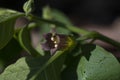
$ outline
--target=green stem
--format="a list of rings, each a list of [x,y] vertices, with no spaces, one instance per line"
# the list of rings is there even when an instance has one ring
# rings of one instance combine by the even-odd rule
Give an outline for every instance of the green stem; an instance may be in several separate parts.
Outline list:
[[[118,48],[119,50],[120,48],[120,42],[118,42],[105,36],[99,33],[97,33],[96,38],[97,39],[98,39],[105,42],[110,44]]]
[[[90,31],[76,27],[77,26],[72,26],[69,25],[65,26],[66,28],[73,32],[83,35],[88,34]]]
[[[85,39],[98,39],[105,42],[110,44],[120,49],[120,42],[118,42],[107,37],[97,32],[91,31],[93,32],[83,29],[79,28],[75,26],[69,25],[64,24],[57,21],[48,20],[41,18],[31,15],[32,20],[37,21],[44,22],[57,25],[62,27],[65,28],[69,29],[70,31],[84,36],[81,36]]]
[[[76,27],[71,25],[67,25],[57,21],[49,20],[41,18],[31,15],[29,16],[31,16],[31,20],[36,21],[34,22],[38,21],[47,23],[52,24],[54,24],[60,26],[64,28],[66,28],[73,32],[78,33],[82,35],[84,35],[88,33],[89,31]]]
[[[86,39],[95,39],[96,40],[97,39],[110,44],[118,48],[119,50],[120,48],[120,42],[118,42],[112,39],[101,34],[97,32],[93,31],[94,32],[88,32],[90,33],[82,37],[81,38],[85,40]]]

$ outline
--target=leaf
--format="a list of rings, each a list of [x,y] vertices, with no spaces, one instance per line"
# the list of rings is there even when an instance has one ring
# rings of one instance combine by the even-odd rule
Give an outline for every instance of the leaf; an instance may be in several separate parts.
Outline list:
[[[80,57],[81,49],[81,45],[78,43],[74,49],[75,50],[71,50],[73,51],[68,54],[67,55],[64,65],[65,65],[65,67],[62,71],[61,74],[62,80],[77,80],[77,72],[76,71],[77,67]]]
[[[42,48],[41,44],[39,42],[36,48],[36,49],[43,57],[45,54],[45,53],[43,49]]]
[[[66,54],[64,55],[62,55],[56,59],[50,64],[45,68],[45,66],[42,72],[38,74],[36,78],[34,79],[37,80],[61,80],[61,72],[63,65],[63,64],[65,60]],[[45,75],[43,75],[47,77],[42,77],[41,73],[42,74],[46,74]],[[48,62],[51,60],[49,59],[50,60],[46,62]],[[52,75],[51,73],[52,71]],[[53,58],[53,57],[52,56],[52,58]]]
[[[24,12],[25,10],[26,15],[30,14],[32,11],[34,4],[34,0],[30,0],[26,1],[23,7]]]
[[[76,70],[78,63],[80,57],[76,56],[78,57],[72,57],[74,56],[67,55],[67,61],[66,59],[65,69],[63,69],[61,74],[62,78],[62,80],[77,80],[77,75]]]
[[[22,58],[18,60],[15,64],[11,65],[7,68],[5,70],[3,73],[3,74],[0,75],[0,79],[3,80],[9,80],[7,79],[12,80],[26,80],[29,76],[29,72],[30,74],[32,70],[32,74],[36,74],[34,73],[41,68],[41,65],[43,65],[43,64],[49,57],[44,58],[46,57],[42,58],[30,58],[26,57],[28,58]],[[30,76],[32,76],[31,73]]]
[[[66,25],[72,25],[71,21],[69,19],[65,14],[60,11],[56,9],[50,8],[49,6],[45,6],[43,9],[43,14],[42,15],[44,19],[53,20],[60,22]]]
[[[18,42],[13,38],[12,38],[6,46],[1,50],[0,51],[0,62],[3,64],[0,64],[1,67],[0,68],[3,69],[10,64],[14,62],[18,59],[19,56],[20,58],[20,53],[22,49]]]
[[[11,65],[6,68],[4,72],[0,75],[0,79],[3,80],[9,80],[7,79],[12,80],[60,80],[60,73],[64,60],[64,56],[57,57],[60,56],[56,54],[54,57],[53,55],[50,59],[50,55],[46,55],[42,57],[36,58],[30,58],[28,57],[19,59],[16,63]],[[45,63],[51,63],[49,64],[45,65],[47,64]],[[35,76],[35,78],[32,77]],[[54,59],[54,63],[53,61]],[[42,72],[39,72],[40,71]]]
[[[97,79],[102,80],[119,80],[120,78],[120,64],[114,56],[110,53],[106,51],[102,48],[98,46],[95,47],[94,45],[95,48],[93,50],[91,49],[90,51],[91,46],[90,48],[89,46],[89,50],[91,54],[91,55],[88,61],[86,58],[86,57],[83,56],[80,61],[78,65],[77,72],[78,76],[78,80],[99,80]],[[85,47],[83,48],[87,51],[88,47],[86,47],[86,50]]]
[[[27,80],[27,76],[28,77],[30,76],[28,75],[30,72],[31,70],[33,74],[40,68],[42,67],[40,67],[44,62],[45,61],[46,61],[45,57],[43,60],[42,58],[43,62],[42,62],[40,58],[22,58],[18,60],[15,64],[11,65],[5,69],[5,71],[0,75],[0,79],[3,80],[9,80],[7,79],[12,80]]]
[[[50,6],[45,6],[43,9],[43,15],[42,15],[44,19],[48,19],[49,20],[53,19],[54,20],[62,23],[66,25],[72,25],[71,21],[70,21],[66,15],[58,10],[48,7]]]
[[[53,18],[53,19],[66,25],[73,25],[67,16],[63,13],[55,9],[53,9],[51,10]]]
[[[63,54],[64,52],[63,51],[58,51],[41,67],[42,68],[37,71],[37,73],[34,75],[31,78],[30,80],[39,80],[39,77],[41,79],[40,74],[42,74],[42,73],[46,68],[48,68],[51,64],[54,64],[55,66],[59,68],[55,68],[54,72],[55,71],[55,74],[60,74],[61,68],[63,64],[61,64],[61,61],[59,65],[58,66],[56,60],[59,59],[59,57],[61,57],[62,55],[66,55],[66,54]],[[54,79],[52,78],[52,80],[59,80],[59,79],[55,79],[55,78]],[[65,59],[63,58],[63,60],[60,60],[63,61]],[[60,64],[61,64],[61,67],[60,67]],[[58,71],[57,73],[56,71]],[[55,62],[55,64],[54,63]],[[61,76],[59,75],[59,76]],[[59,61],[59,60],[58,60]],[[56,65],[55,64],[56,64]],[[52,77],[52,76],[51,76]]]
[[[59,22],[69,25],[72,25],[68,18],[62,13],[61,12],[54,9],[52,9],[47,6],[48,7],[44,7],[43,10],[43,15],[42,15],[44,19],[48,19],[48,20],[52,19]],[[39,20],[38,25],[39,27],[40,25],[40,34],[42,34],[42,35],[51,31],[51,30],[54,26],[56,28],[56,32],[60,34],[68,34],[66,35],[70,34],[70,31],[60,26],[56,26],[56,25],[43,22],[41,23]]]
[[[15,11],[6,9],[1,9],[0,7],[0,49],[1,49],[5,46],[6,46],[9,41],[12,37],[14,32],[14,26],[15,22],[18,17],[23,16],[23,14]]]
[[[43,9],[42,16],[44,19],[49,19],[50,21],[53,17],[52,15],[51,8],[49,6],[45,6]]]
[[[18,37],[20,44],[28,53],[34,56],[40,56],[40,52],[39,54],[38,51],[34,48],[33,47],[31,43],[30,32],[27,26],[25,27],[24,28],[20,30]]]

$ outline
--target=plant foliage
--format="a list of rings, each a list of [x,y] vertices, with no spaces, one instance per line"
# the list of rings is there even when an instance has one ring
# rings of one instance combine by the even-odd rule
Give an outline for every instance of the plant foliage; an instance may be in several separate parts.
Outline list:
[[[109,38],[97,32],[84,30],[73,25],[67,17],[61,12],[55,9],[53,9],[49,7],[48,6],[43,8],[43,12],[42,16],[37,16],[33,14],[32,13],[34,6],[34,0],[29,0],[25,3],[23,8],[25,12],[23,13],[16,11],[8,9],[1,8],[0,11],[0,72],[1,72],[0,76],[0,80],[120,80],[120,64],[116,57],[111,53],[105,50],[101,47],[99,45],[95,45],[93,42],[97,39],[98,39],[105,42],[110,44],[120,49],[120,43]],[[40,37],[40,40],[37,46],[37,48],[33,46],[31,34],[31,30],[36,28],[36,27],[40,29],[38,34],[40,34],[39,39]],[[25,17],[28,21],[29,22],[19,28],[15,27],[16,20],[21,17]],[[24,50],[26,56],[22,56]],[[90,40],[88,39],[92,39],[92,43]]]

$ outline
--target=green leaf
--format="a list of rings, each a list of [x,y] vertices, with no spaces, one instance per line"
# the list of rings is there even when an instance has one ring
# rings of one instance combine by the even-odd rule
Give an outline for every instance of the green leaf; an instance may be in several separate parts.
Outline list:
[[[54,17],[52,15],[51,8],[49,6],[45,6],[43,9],[43,13],[42,14],[44,15],[42,15],[44,19],[49,19],[50,20]]]
[[[61,76],[62,76],[62,80],[77,80],[77,74],[76,70],[80,57],[81,49],[81,45],[78,43],[74,49],[75,50],[71,50],[73,51],[68,54],[67,55],[64,65],[65,65],[65,67],[62,71]]]
[[[78,63],[80,57],[76,56],[78,57],[74,57],[70,55],[67,55],[67,60],[65,62],[65,70],[64,68],[61,74],[62,78],[62,80],[77,80],[77,75],[76,70]]]
[[[72,25],[71,21],[70,21],[66,15],[58,10],[50,8],[49,6],[45,6],[43,9],[43,18],[46,19],[52,20],[52,19],[56,21],[60,22],[66,25]]]
[[[0,79],[3,80],[27,80],[27,78],[28,78],[37,72],[37,70],[38,70],[42,67],[40,66],[44,64],[44,63],[49,57],[44,58],[46,57],[43,58],[30,58],[26,57],[28,58],[22,58],[18,60],[15,64],[13,64],[6,68],[4,72],[0,75]]]
[[[1,49],[5,46],[6,46],[9,41],[12,37],[14,32],[14,28],[15,22],[18,17],[23,16],[23,14],[15,11],[6,9],[1,9],[0,7],[0,49]]]
[[[40,26],[40,35],[41,37],[45,34],[50,32],[51,30],[50,24],[46,23],[41,23],[37,25]]]
[[[43,15],[42,15],[44,19],[53,20],[63,23],[68,25],[72,25],[68,18],[62,13],[61,12],[54,9],[51,9],[51,8],[47,6],[48,7],[44,7],[43,10]],[[39,27],[40,25],[40,34],[42,34],[42,35],[51,31],[51,29],[55,27],[57,33],[62,34],[68,34],[66,35],[70,34],[70,31],[60,26],[56,26],[56,25],[43,22],[41,23],[39,20],[38,25]]]
[[[42,68],[37,71],[37,73],[35,75],[33,75],[30,80],[39,80],[39,78],[42,78],[40,77],[40,74],[42,74],[42,73],[45,69],[48,68],[50,65],[54,63],[54,60],[56,62],[57,59],[59,59],[60,56],[62,56],[62,54],[65,55],[63,54],[64,52],[63,51],[58,51],[41,67]],[[56,70],[53,71],[58,71],[58,73],[57,72],[55,72],[55,74],[60,74],[59,72],[60,72],[62,66],[61,61],[60,64],[61,64],[61,68],[60,65],[57,65],[57,63],[54,64],[55,66],[57,67],[55,68]],[[59,79],[54,79],[54,80],[59,80]],[[64,60],[64,57],[62,61]],[[58,67],[58,69],[57,68]],[[55,65],[56,64],[56,65]],[[60,69],[59,68],[60,68]]]
[[[0,75],[0,79],[3,80],[9,80],[7,79],[12,80],[61,80],[60,78],[60,74],[63,63],[64,63],[65,55],[61,55],[61,53],[59,53],[51,57],[50,55],[46,55],[42,57],[36,58],[27,58],[29,57],[19,59],[16,63],[11,65],[6,68],[4,72]]]
[[[47,63],[50,62],[51,59],[55,59],[56,60],[52,61],[53,62],[49,64],[45,66],[47,66],[48,67],[43,66],[43,68],[44,68],[42,72],[41,72],[37,75],[34,76],[36,77],[35,80],[61,80],[61,71],[63,67],[63,64],[65,60],[66,54],[64,55],[62,55],[56,59],[55,57],[51,57],[47,62]],[[45,74],[43,78],[43,75],[40,74]],[[52,75],[51,73],[52,71]],[[42,71],[42,68],[41,69]],[[45,78],[45,76],[46,76],[46,77]],[[33,78],[34,80],[34,77]]]
[[[25,27],[24,28],[20,30],[18,37],[20,44],[28,53],[34,56],[40,56],[40,52],[39,54],[38,51],[34,48],[33,47],[31,43],[30,31],[29,30],[27,26]]]
[[[34,4],[34,0],[29,0],[24,4],[23,9],[25,11],[26,15],[30,14],[32,12]]]
[[[43,57],[45,54],[45,53],[43,49],[42,48],[41,44],[39,42],[36,48],[36,49]]]
[[[62,23],[66,25],[73,25],[67,16],[63,13],[55,9],[50,10],[52,11],[53,20],[55,20]]]
[[[20,53],[22,49],[18,42],[13,38],[12,38],[6,46],[1,50],[0,51],[0,60],[1,64],[0,62],[0,68],[3,70],[5,67],[14,62],[18,59],[19,56],[20,58]]]
[[[2,15],[6,13],[7,12],[12,12],[13,13],[17,11],[13,11],[8,9],[0,8],[0,15]]]
[[[86,54],[89,53],[91,53],[91,55],[88,61],[86,58],[86,57],[83,56],[80,61],[78,65],[77,72],[78,76],[78,80],[119,80],[120,78],[120,64],[114,56],[110,53],[106,51],[102,48],[98,46],[89,47],[85,46],[87,47],[84,47],[84,50],[88,51],[89,48],[89,52],[86,52]]]

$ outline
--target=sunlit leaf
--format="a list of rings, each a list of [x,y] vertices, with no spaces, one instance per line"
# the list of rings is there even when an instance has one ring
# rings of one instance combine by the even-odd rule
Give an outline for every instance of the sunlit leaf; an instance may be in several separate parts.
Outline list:
[[[92,54],[91,55],[89,59],[90,60],[86,59],[87,58],[83,56],[80,61],[77,69],[78,76],[78,80],[119,80],[120,78],[120,64],[114,56],[110,53],[101,48],[102,47],[97,46],[95,47],[96,46],[90,47],[89,47],[89,51],[88,48],[88,47],[84,47],[84,50],[88,51]],[[90,49],[92,48],[94,47],[94,49]]]
[[[8,80],[6,79],[13,80],[61,80],[60,78],[60,74],[64,60],[64,55],[59,57],[59,56],[61,53],[60,54],[53,56],[50,58],[50,55],[46,55],[42,57],[36,58],[27,58],[29,57],[19,59],[16,63],[11,65],[6,68],[4,72],[0,75],[0,79],[3,80]]]

